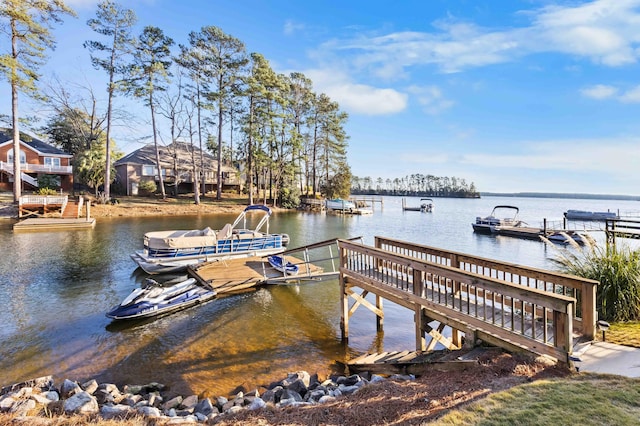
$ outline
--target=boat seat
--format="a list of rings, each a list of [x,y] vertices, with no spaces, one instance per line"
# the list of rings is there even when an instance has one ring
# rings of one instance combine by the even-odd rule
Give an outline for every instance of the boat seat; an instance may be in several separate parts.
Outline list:
[[[227,223],[222,229],[218,231],[217,236],[217,240],[222,240],[230,238],[232,234],[233,229],[231,224]]]

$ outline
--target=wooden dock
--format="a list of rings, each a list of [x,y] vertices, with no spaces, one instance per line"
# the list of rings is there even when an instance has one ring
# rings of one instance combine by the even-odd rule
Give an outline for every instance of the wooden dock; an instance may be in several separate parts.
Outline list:
[[[95,218],[29,218],[16,223],[12,226],[14,231],[54,231],[63,230],[86,229],[91,229],[95,227]]]
[[[252,257],[231,259],[207,262],[188,267],[188,273],[203,285],[214,288],[218,294],[241,291],[264,284],[286,284],[303,280],[323,272],[322,268],[291,256],[285,256],[286,260],[298,265],[300,270],[298,275],[285,275],[271,266],[265,257]]]
[[[495,227],[495,235],[500,235],[524,239],[540,240],[540,236],[547,236],[551,234],[551,231],[545,231],[541,228],[529,227],[511,227]]]
[[[348,339],[350,318],[361,305],[376,314],[377,329],[381,331],[384,319],[383,298],[414,311],[417,351],[430,351],[439,343],[451,350],[475,345],[478,339],[510,351],[522,351],[549,356],[563,363],[568,363],[576,340],[593,339],[596,327],[596,281],[559,273],[537,269],[377,236],[375,247],[340,240],[340,283],[343,296],[341,326],[343,340]],[[451,337],[446,337],[443,333],[445,326],[451,327]],[[365,298],[370,293],[375,295],[375,305]]]
[[[332,239],[312,244],[287,250],[278,255],[284,256],[286,260],[298,266],[299,272],[295,275],[286,275],[272,267],[268,262],[267,257],[252,257],[220,260],[202,263],[188,267],[187,272],[202,285],[212,287],[220,294],[242,291],[256,287],[260,285],[273,284],[286,285],[337,277],[340,273],[337,266],[338,260],[338,239]],[[355,237],[346,241],[361,241],[363,237]],[[317,264],[328,265],[323,268]],[[292,256],[293,253],[297,253],[298,257]]]

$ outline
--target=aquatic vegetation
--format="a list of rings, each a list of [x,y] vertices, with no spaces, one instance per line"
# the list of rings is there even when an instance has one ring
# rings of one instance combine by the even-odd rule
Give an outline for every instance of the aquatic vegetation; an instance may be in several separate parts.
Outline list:
[[[607,244],[603,246],[598,244],[590,237],[582,247],[570,239],[567,247],[560,248],[544,238],[545,242],[557,249],[557,256],[552,260],[558,267],[563,272],[599,281],[600,283],[597,290],[597,308],[600,319],[614,322],[635,320],[640,319],[640,252],[624,245]]]

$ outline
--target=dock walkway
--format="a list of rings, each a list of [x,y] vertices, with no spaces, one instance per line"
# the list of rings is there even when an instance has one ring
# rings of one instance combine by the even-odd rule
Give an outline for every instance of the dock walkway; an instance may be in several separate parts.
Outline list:
[[[478,339],[511,351],[524,351],[551,357],[568,364],[575,342],[582,339],[592,340],[596,329],[595,291],[599,282],[578,277],[493,260],[377,236],[375,247],[340,241],[340,273],[343,298],[342,331],[344,339],[348,339],[349,319],[361,305],[374,312],[380,330],[384,316],[382,298],[415,311],[416,350],[433,350],[438,342],[450,349],[457,349],[469,345],[473,346]],[[376,296],[375,306],[365,298],[370,292]],[[452,330],[450,339],[443,334],[446,325]],[[426,335],[432,338],[427,346]],[[355,301],[350,307],[349,297]],[[363,290],[359,295],[354,288]]]

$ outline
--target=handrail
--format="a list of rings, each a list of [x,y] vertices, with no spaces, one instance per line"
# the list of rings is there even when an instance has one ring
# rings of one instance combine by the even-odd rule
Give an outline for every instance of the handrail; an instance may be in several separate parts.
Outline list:
[[[19,206],[26,205],[39,205],[43,206],[54,205],[62,205],[67,201],[68,197],[67,195],[62,196],[42,195],[33,195],[24,195],[20,196],[19,201]]]
[[[560,294],[574,297],[577,301],[573,315],[575,322],[574,326],[587,338],[593,338],[595,334],[597,318],[596,303],[596,289],[600,282],[567,274],[493,260],[477,256],[411,243],[389,238],[375,236],[375,246],[388,251],[448,266],[513,283],[518,285],[541,290],[554,294]]]
[[[615,244],[616,237],[623,238],[640,239],[640,220],[636,219],[606,219],[605,224],[605,232],[608,242]]]
[[[57,173],[72,174],[73,166],[60,166],[37,164],[25,163],[21,163],[20,168],[21,172],[40,172]],[[12,163],[4,162],[0,162],[0,169],[13,173],[13,167]]]
[[[507,342],[512,342],[537,353],[549,355],[566,362],[572,350],[574,298],[520,285],[453,267],[411,257],[377,248],[340,240],[340,273],[344,283],[368,285],[395,295],[395,301],[402,304],[404,300],[442,314],[447,320],[457,324],[466,324],[467,328],[482,330]]]

